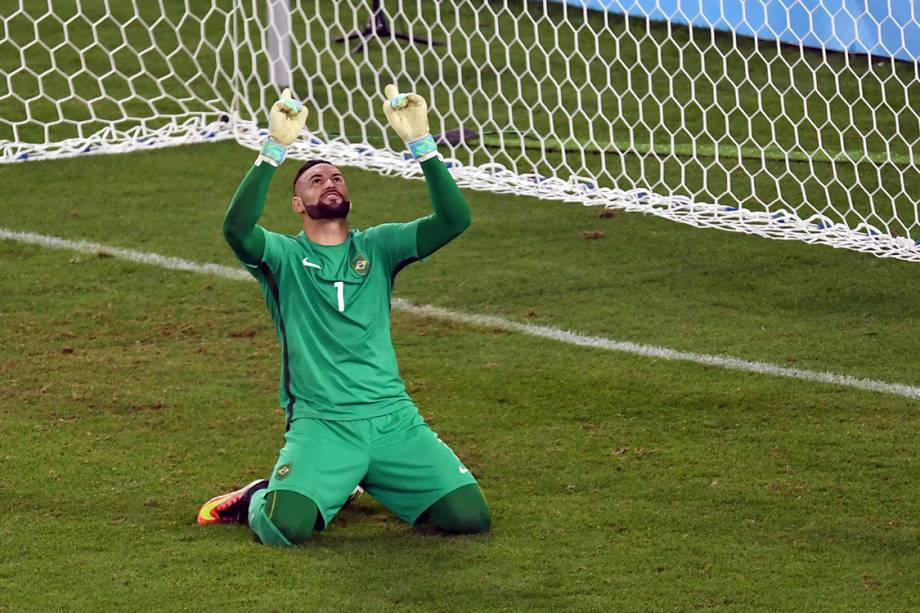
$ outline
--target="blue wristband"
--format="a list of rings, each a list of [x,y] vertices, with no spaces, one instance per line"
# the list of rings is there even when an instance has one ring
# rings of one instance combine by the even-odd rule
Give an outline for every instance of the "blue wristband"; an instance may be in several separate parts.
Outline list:
[[[415,159],[421,162],[434,156],[437,152],[437,146],[433,137],[429,134],[419,139],[408,143],[410,151]]]
[[[287,152],[287,148],[276,141],[269,137],[264,143],[260,151],[260,157],[264,158],[275,166],[279,166],[284,161]]]

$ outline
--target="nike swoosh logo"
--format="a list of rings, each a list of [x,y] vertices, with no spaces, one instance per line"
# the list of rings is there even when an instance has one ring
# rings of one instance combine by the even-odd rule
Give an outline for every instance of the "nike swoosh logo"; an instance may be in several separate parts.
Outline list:
[[[302,261],[302,265],[305,267],[310,267],[318,269],[322,268],[317,264],[310,262],[308,258],[304,257]]]
[[[469,470],[466,468],[461,466],[460,468],[459,466],[459,471],[462,475],[463,474],[469,473]]]

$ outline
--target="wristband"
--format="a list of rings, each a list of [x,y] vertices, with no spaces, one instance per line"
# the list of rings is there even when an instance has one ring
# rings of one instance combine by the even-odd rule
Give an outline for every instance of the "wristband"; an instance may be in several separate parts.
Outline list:
[[[262,146],[257,163],[264,160],[276,167],[280,165],[284,161],[287,152],[287,148],[276,141],[269,137]]]
[[[412,141],[407,144],[413,156],[417,161],[422,162],[437,155],[437,146],[433,137],[429,134],[416,140]]]

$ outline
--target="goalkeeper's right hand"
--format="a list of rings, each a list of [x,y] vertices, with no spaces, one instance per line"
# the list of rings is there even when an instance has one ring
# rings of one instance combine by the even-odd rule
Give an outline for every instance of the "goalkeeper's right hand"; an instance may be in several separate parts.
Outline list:
[[[269,137],[262,146],[257,163],[264,161],[278,167],[285,159],[287,147],[295,141],[304,127],[309,112],[298,100],[294,99],[289,88],[284,88],[280,98],[271,108],[269,118]]]

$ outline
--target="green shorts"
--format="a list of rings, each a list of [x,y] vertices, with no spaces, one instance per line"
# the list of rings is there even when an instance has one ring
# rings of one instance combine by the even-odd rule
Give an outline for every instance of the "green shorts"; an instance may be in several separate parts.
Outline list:
[[[325,527],[333,519],[356,485],[360,484],[369,494],[403,520],[411,524],[436,501],[461,486],[477,483],[475,478],[447,445],[443,443],[419,414],[414,406],[385,415],[361,420],[341,421],[325,420],[305,417],[294,420],[285,436],[285,442],[271,476],[267,491],[290,490],[310,498],[317,505]]]

